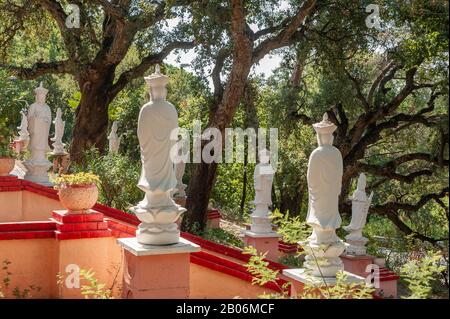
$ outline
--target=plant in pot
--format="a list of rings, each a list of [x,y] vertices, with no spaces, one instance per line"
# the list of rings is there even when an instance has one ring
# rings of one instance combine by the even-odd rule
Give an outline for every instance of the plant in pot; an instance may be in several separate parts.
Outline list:
[[[14,169],[15,164],[15,160],[16,154],[11,146],[11,142],[10,140],[14,133],[11,129],[9,129],[6,123],[7,119],[0,119],[0,176],[8,176],[10,172]]]
[[[54,184],[54,188],[57,189],[61,204],[67,209],[69,213],[85,213],[94,206],[98,198],[98,186],[100,182],[99,178],[96,174],[80,172],[75,174],[62,174],[51,179]]]

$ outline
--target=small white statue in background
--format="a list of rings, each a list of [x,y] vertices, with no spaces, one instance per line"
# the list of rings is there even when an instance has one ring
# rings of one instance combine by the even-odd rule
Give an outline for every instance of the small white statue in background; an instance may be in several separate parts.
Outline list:
[[[357,188],[350,198],[352,202],[352,215],[351,222],[348,226],[344,226],[343,229],[350,233],[346,237],[347,244],[346,253],[353,255],[366,255],[366,250],[365,245],[369,239],[363,237],[362,232],[366,222],[368,211],[372,201],[373,195],[373,191],[368,198],[365,191],[366,185],[366,178],[365,174],[361,173],[358,179]]]
[[[15,152],[19,154],[27,147],[30,137],[29,139],[28,125],[28,121],[26,113],[23,109],[21,112],[21,123],[19,127],[16,128],[19,130],[19,136],[15,139],[13,143]]]
[[[264,149],[259,152],[259,163],[255,166],[254,175],[255,201],[254,199],[255,209],[251,216],[252,222],[251,231],[261,233],[272,232],[272,226],[269,214],[269,207],[272,203],[272,187],[275,171],[273,167],[270,163],[270,152],[266,149]]]
[[[62,139],[64,132],[65,125],[65,121],[62,120],[62,112],[60,108],[58,108],[56,114],[56,116],[53,122],[53,123],[55,127],[55,134],[53,138],[50,139],[55,143],[52,144],[53,148],[53,152],[51,152],[55,155],[61,155],[66,154],[65,150],[64,149],[65,144],[63,142],[62,144]]]
[[[117,135],[118,124],[117,121],[114,121],[111,128],[111,131],[108,137],[109,143],[109,152],[113,154],[117,154],[119,151],[120,142],[121,138]]]
[[[46,154],[50,149],[48,142],[48,140],[51,122],[51,111],[49,106],[45,102],[45,100],[48,90],[43,87],[43,83],[40,81],[40,86],[35,89],[36,97],[35,102],[30,105],[27,118],[28,124],[28,129],[30,136],[29,148],[31,153],[32,160],[42,161],[46,161]]]
[[[176,197],[181,198],[185,198],[186,196],[185,187],[186,189],[186,184],[183,183],[182,179],[184,175],[186,165],[184,161],[181,160],[180,162],[175,164],[175,173],[177,181],[175,196]]]
[[[28,131],[30,135],[30,140],[28,146],[32,158],[24,162],[27,171],[24,178],[33,182],[39,183],[43,185],[50,186],[51,184],[48,177],[48,170],[52,164],[47,160],[46,153],[51,150],[48,143],[49,141],[49,134],[51,123],[51,111],[49,106],[45,102],[46,97],[48,90],[44,88],[42,82],[41,82],[39,87],[35,89],[36,99],[34,103],[30,105],[27,115],[28,127]]]
[[[27,142],[29,141],[28,122],[27,116],[25,111],[23,109],[21,112],[22,119],[21,117],[21,123],[19,127],[18,126],[19,132],[19,136],[18,140],[21,141]]]

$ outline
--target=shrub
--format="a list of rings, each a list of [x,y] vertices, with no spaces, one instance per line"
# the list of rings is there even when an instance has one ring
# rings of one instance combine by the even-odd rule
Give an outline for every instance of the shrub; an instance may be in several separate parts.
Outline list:
[[[133,163],[126,155],[116,154],[111,154],[101,155],[97,149],[94,148],[85,152],[85,162],[82,164],[75,164],[73,169],[78,172],[89,171],[97,175],[101,181],[99,188],[99,201],[104,204],[118,209],[125,210],[134,205],[143,197],[142,191],[136,186],[139,180],[140,168],[138,163]]]
[[[282,241],[289,244],[294,244],[300,241],[305,241],[311,232],[308,226],[305,221],[302,221],[300,216],[290,217],[288,212],[283,215],[277,208],[272,214],[274,223],[279,227],[277,231],[282,237]]]
[[[6,157],[15,158],[16,153],[14,151],[11,147],[11,139],[13,136],[13,131],[9,129],[6,123],[8,119],[4,118],[6,119],[0,119],[0,157]]]
[[[400,274],[407,283],[411,294],[407,299],[425,299],[430,296],[432,289],[432,283],[437,280],[436,275],[444,271],[447,267],[441,265],[442,259],[441,253],[429,251],[426,255],[419,258],[413,259],[404,264],[400,271]]]

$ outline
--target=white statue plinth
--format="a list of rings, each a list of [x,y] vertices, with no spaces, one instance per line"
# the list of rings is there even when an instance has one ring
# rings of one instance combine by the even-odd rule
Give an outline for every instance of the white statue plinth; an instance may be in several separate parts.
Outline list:
[[[368,239],[364,237],[361,239],[352,240],[350,236],[350,239],[347,235],[345,246],[346,246],[345,250],[347,254],[357,256],[363,256],[367,254],[367,250],[365,246],[367,244],[368,240]]]
[[[289,278],[307,285],[317,287],[328,286],[332,286],[336,284],[336,277],[323,277],[323,278],[316,276],[310,274],[307,270],[303,269],[286,269],[282,271],[282,274]],[[365,284],[365,278],[348,272],[344,271],[347,277],[344,283],[350,283]]]
[[[28,123],[28,131],[30,135],[30,141],[28,147],[31,154],[31,159],[24,162],[27,172],[24,179],[48,186],[52,185],[49,180],[48,175],[48,171],[52,164],[51,162],[47,160],[46,155],[50,150],[48,143],[49,132],[51,121],[51,111],[49,107],[45,102],[45,98],[48,90],[43,87],[41,82],[39,87],[35,89],[36,97],[36,101],[29,107],[27,119]]]
[[[362,234],[363,229],[366,223],[368,211],[372,202],[373,192],[368,198],[365,191],[367,181],[365,174],[361,173],[358,179],[357,188],[350,198],[352,202],[352,215],[351,224],[342,228],[350,233],[345,237],[346,241],[346,250],[347,254],[359,256],[366,255],[366,248],[365,246],[368,241]]]
[[[141,222],[136,233],[138,242],[142,244],[157,245],[165,245],[178,243],[180,235],[177,222],[181,215],[186,209],[175,203],[172,197],[177,181],[175,176],[174,167],[170,152],[175,143],[170,138],[171,132],[178,128],[178,115],[174,106],[166,100],[168,77],[161,74],[157,65],[156,72],[145,79],[150,88],[151,101],[142,107],[139,115],[138,126],[138,137],[141,151],[142,171],[138,187],[145,192],[145,198],[132,209]]]
[[[339,257],[345,251],[345,245],[336,234],[336,229],[340,227],[341,221],[338,208],[339,204],[338,200],[341,192],[341,188],[343,169],[343,163],[342,156],[338,149],[333,146],[333,133],[337,127],[333,123],[329,121],[326,112],[322,121],[313,125],[316,132],[319,146],[312,152],[309,159],[307,176],[309,195],[309,202],[306,222],[313,228],[312,234],[307,241],[299,243],[303,248],[307,254],[305,258],[304,266],[309,270],[313,276],[317,276],[334,277],[339,270],[343,270],[343,264]]]
[[[270,217],[266,216],[260,216],[253,214],[250,217],[252,221],[251,227],[251,231],[255,233],[270,233],[273,231],[272,220]]]
[[[162,255],[171,254],[186,253],[190,253],[202,251],[200,246],[185,239],[181,237],[178,243],[171,245],[163,246],[151,245],[147,245],[139,243],[135,237],[131,238],[122,238],[117,240],[118,244],[131,253],[136,256]]]

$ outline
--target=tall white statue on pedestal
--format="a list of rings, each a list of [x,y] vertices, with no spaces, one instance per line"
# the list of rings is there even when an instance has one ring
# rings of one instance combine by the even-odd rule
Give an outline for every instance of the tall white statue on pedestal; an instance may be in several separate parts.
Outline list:
[[[120,141],[120,137],[118,137],[117,133],[118,125],[117,121],[114,121],[111,128],[111,131],[108,137],[109,143],[109,152],[113,154],[117,154],[119,151]]]
[[[259,152],[259,163],[255,166],[254,175],[255,201],[254,199],[255,209],[250,217],[252,221],[251,230],[256,233],[267,233],[272,232],[272,228],[271,219],[269,215],[269,207],[272,203],[271,197],[272,195],[272,187],[275,171],[270,163],[270,152],[266,149],[264,149]]]
[[[304,265],[308,269],[312,271],[312,275],[317,276],[334,277],[339,270],[343,270],[343,264],[339,257],[343,253],[345,246],[343,242],[337,236],[335,230],[340,227],[341,219],[338,209],[338,198],[341,192],[341,183],[343,171],[343,163],[342,156],[338,149],[333,146],[333,133],[337,127],[333,123],[328,120],[327,114],[324,114],[323,119],[320,123],[312,124],[317,134],[318,147],[312,152],[309,159],[307,176],[309,195],[309,202],[306,223],[312,227],[312,235],[308,238],[307,242],[301,243],[307,254]]]
[[[141,153],[142,169],[138,187],[145,192],[145,198],[136,206],[132,208],[141,222],[136,233],[138,242],[142,244],[163,245],[178,243],[180,233],[176,221],[186,209],[176,204],[171,196],[177,183],[175,175],[173,162],[170,157],[170,151],[175,142],[170,139],[171,132],[178,127],[178,116],[175,107],[166,100],[168,77],[160,73],[159,65],[157,65],[155,73],[145,78],[150,90],[151,99],[140,111],[137,130]]]
[[[50,139],[55,143],[52,144],[53,148],[52,154],[56,155],[62,155],[66,154],[65,150],[64,149],[65,144],[63,142],[62,144],[62,139],[64,132],[65,125],[65,121],[62,120],[62,112],[60,108],[58,108],[56,114],[55,120],[53,121],[55,128],[55,134],[53,138]]]
[[[350,233],[345,237],[347,243],[346,252],[351,255],[366,255],[366,249],[365,245],[369,239],[363,237],[362,232],[366,222],[368,211],[372,201],[373,195],[373,191],[368,198],[365,191],[366,185],[366,178],[365,174],[361,173],[358,179],[357,188],[350,198],[352,202],[352,215],[351,222],[348,226],[344,226],[343,229]]]
[[[28,112],[28,129],[30,136],[30,141],[28,147],[31,154],[31,159],[24,162],[27,172],[24,178],[31,181],[49,186],[52,184],[49,182],[47,170],[53,165],[46,159],[46,154],[50,149],[48,142],[51,120],[51,111],[49,107],[45,102],[46,95],[49,91],[44,88],[41,82],[39,87],[35,89],[36,99],[34,103],[30,105]]]

